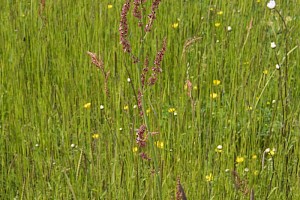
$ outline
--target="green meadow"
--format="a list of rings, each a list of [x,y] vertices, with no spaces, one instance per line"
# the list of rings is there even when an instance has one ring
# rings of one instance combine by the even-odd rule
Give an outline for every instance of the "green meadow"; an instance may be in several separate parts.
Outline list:
[[[0,199],[229,199],[300,199],[300,81],[299,60],[300,5],[298,0],[278,1],[272,10],[266,0],[238,1],[162,0],[155,12],[157,17],[152,20],[151,32],[145,32],[145,25],[151,20],[148,16],[153,8],[151,0],[145,1],[139,8],[141,12],[141,28],[137,18],[133,16],[134,5],[132,0],[127,15],[128,34],[124,36],[130,44],[131,52],[124,52],[120,39],[120,24],[122,7],[126,0],[58,1],[27,1],[1,0],[0,8]],[[158,66],[154,63],[164,46],[165,38],[165,50]],[[144,70],[146,57],[149,61],[149,71]]]

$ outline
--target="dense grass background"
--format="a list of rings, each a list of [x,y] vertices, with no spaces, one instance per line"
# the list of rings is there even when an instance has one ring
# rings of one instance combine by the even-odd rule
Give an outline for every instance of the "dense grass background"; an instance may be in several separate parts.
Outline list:
[[[299,15],[300,9],[298,1],[277,1],[277,7],[286,21],[289,31],[286,39],[284,27],[278,15],[267,8],[265,1],[180,1],[161,1],[152,31],[146,36],[145,51],[152,63],[164,37],[167,37],[167,51],[162,64],[163,71],[156,85],[148,88],[144,95],[146,108],[151,110],[148,115],[151,130],[161,133],[152,139],[164,143],[163,148],[156,148],[162,191],[162,199],[174,199],[176,192],[176,180],[179,176],[188,199],[248,199],[252,190],[256,199],[300,199],[299,148],[299,99],[300,95],[299,48],[294,49],[288,56],[289,80],[287,118],[283,122],[281,98],[283,92],[280,82],[280,71],[275,69],[277,53],[280,62],[285,55],[285,44],[288,43],[288,52],[299,44]],[[123,1],[47,1],[44,9],[39,16],[40,3],[33,1],[18,1],[6,0],[0,2],[0,73],[1,77],[0,92],[0,152],[1,158],[0,199],[157,199],[156,179],[153,173],[153,162],[140,159],[139,152],[151,152],[149,147],[133,152],[135,146],[135,131],[142,123],[138,110],[133,108],[136,104],[134,92],[127,80],[129,76],[134,86],[138,87],[138,73],[129,56],[123,53],[119,40],[118,28]],[[87,51],[95,52],[103,59],[106,69],[110,71],[108,86],[111,96],[105,96],[103,75],[91,63]],[[140,32],[135,19],[129,15],[129,37],[135,55],[139,50]],[[193,83],[192,98],[188,97],[185,84],[188,79]],[[185,42],[193,37],[201,38],[186,48]],[[276,149],[274,156],[264,152],[266,148]],[[215,152],[218,145],[222,145],[222,153]],[[175,108],[177,115],[168,112],[169,108]],[[276,42],[276,49],[271,49],[270,42]],[[283,61],[281,71],[283,76],[286,67]],[[220,80],[220,85],[214,85],[212,80]],[[84,108],[85,103],[92,103],[89,109]],[[245,161],[237,163],[237,157],[242,157]],[[216,93],[218,98],[211,98],[211,93]],[[232,174],[233,169],[238,175],[240,180]],[[146,14],[152,5],[149,0]],[[227,26],[232,26],[232,31],[227,31]],[[281,132],[285,122],[287,129]],[[178,22],[177,29],[171,26]],[[114,6],[108,10],[108,4]]]

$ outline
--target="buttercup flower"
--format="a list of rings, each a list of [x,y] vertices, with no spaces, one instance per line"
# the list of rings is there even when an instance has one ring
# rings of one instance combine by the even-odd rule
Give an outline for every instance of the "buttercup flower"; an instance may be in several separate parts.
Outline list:
[[[156,143],[155,141],[156,146],[161,149],[163,149],[164,145],[165,144],[161,141],[157,141]]]
[[[219,27],[221,24],[222,23],[216,22],[215,25],[215,27]]]
[[[86,103],[84,106],[85,109],[89,109],[91,107],[91,103]]]
[[[213,80],[213,85],[217,86],[218,85],[222,82],[219,80]]]
[[[128,105],[126,105],[122,108],[125,110],[128,110],[129,109]]]
[[[211,93],[210,96],[213,100],[214,99],[218,97],[218,94],[216,93]]]
[[[98,139],[99,138],[99,134],[95,133],[92,135],[93,140],[94,139]]]
[[[134,153],[138,151],[138,147],[133,147],[132,151],[134,152]]]
[[[170,113],[174,113],[176,111],[175,108],[169,108],[168,111]]]
[[[236,159],[237,164],[238,163],[240,163],[244,162],[244,157],[238,156]]]
[[[253,110],[253,107],[251,106],[249,106],[245,109],[248,111],[249,111]]]
[[[208,182],[212,182],[213,180],[213,176],[211,172],[210,174],[205,176],[206,181]]]
[[[172,26],[172,28],[176,29],[176,27],[177,29],[179,25],[178,21],[177,23],[173,23]]]
[[[265,75],[269,74],[268,73],[268,70],[264,70],[263,73]]]
[[[216,13],[219,15],[223,15],[223,11],[220,11]]]
[[[110,9],[114,6],[110,4],[108,4],[107,8]]]
[[[267,3],[267,7],[272,10],[273,9],[277,6],[276,5],[275,0],[271,0]]]
[[[270,149],[269,155],[274,156],[276,151],[275,147],[274,149],[273,147],[271,151]]]

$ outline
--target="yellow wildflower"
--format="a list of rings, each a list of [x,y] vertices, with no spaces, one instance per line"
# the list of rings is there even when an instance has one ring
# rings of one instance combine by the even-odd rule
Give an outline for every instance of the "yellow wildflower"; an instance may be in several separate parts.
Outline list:
[[[265,75],[269,74],[268,73],[268,70],[264,70],[263,73]]]
[[[252,173],[256,176],[260,173],[258,172],[260,171],[256,170]]]
[[[112,4],[108,4],[107,8],[110,9],[114,6]]]
[[[187,84],[184,85],[184,90],[187,90],[188,88]]]
[[[129,106],[128,108],[128,105],[126,105],[122,108],[125,110],[128,110]]]
[[[94,139],[98,139],[99,138],[99,134],[96,133],[92,135],[93,140]]]
[[[216,93],[211,93],[210,96],[213,100],[214,99],[218,97],[218,94]]]
[[[269,155],[274,156],[276,151],[276,149],[274,147],[271,151],[270,149]]]
[[[138,151],[138,147],[133,147],[132,151],[134,152],[134,153]]]
[[[154,143],[156,144],[156,146],[161,149],[163,149],[164,145],[163,141],[158,141]]]
[[[215,9],[212,7],[208,10],[213,11]]]
[[[253,160],[256,160],[257,159],[257,155],[255,154],[253,154],[252,157]]]
[[[149,107],[146,111],[147,116],[151,111],[151,109]]]
[[[198,88],[199,87],[195,86],[194,85],[193,90],[197,90]]]
[[[215,27],[219,27],[221,24],[222,23],[216,22],[215,25]]]
[[[223,11],[220,11],[216,13],[219,15],[223,15]]]
[[[178,21],[177,23],[173,23],[172,26],[172,28],[176,29],[176,27],[177,29],[179,25]]]
[[[259,3],[262,1],[258,0],[255,2]]]
[[[244,160],[244,157],[238,156],[236,159],[237,164],[238,163],[240,163],[244,162],[245,158]]]
[[[213,180],[213,176],[211,172],[210,174],[205,176],[206,181],[208,182],[212,182]]]
[[[176,111],[175,108],[169,108],[168,111],[170,113],[174,113]]]
[[[246,110],[249,111],[253,110],[253,107],[252,106],[248,106]]]
[[[84,106],[85,109],[89,109],[91,107],[91,103],[86,103]]]
[[[213,85],[217,86],[220,85],[221,81],[219,80],[213,80]]]

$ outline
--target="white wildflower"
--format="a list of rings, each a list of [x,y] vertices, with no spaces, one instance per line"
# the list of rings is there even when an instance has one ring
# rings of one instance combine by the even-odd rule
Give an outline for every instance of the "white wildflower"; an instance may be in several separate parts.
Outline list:
[[[275,0],[271,0],[267,3],[267,7],[270,9],[274,9],[276,6]]]
[[[271,42],[271,48],[274,49],[276,48],[276,46],[275,42]]]

